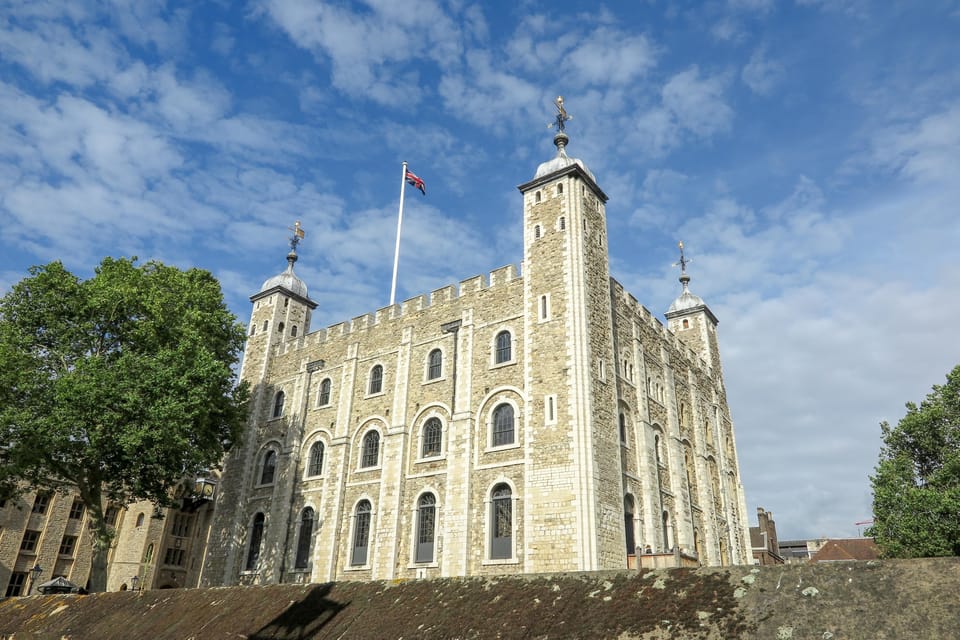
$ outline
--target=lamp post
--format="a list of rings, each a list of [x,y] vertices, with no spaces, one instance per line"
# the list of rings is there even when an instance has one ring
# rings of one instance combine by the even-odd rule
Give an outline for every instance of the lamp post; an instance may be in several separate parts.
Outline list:
[[[132,591],[139,591],[140,584],[140,580],[139,576],[136,575],[131,578]]]
[[[29,596],[31,594],[35,583],[39,578],[42,571],[42,567],[37,563],[30,571],[31,579],[27,594]]]

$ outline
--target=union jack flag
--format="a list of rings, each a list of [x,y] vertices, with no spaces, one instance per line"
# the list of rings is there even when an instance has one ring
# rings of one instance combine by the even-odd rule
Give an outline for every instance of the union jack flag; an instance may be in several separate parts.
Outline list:
[[[418,188],[425,196],[425,184],[423,180],[412,172],[408,170],[406,172],[406,179],[407,183],[414,187]]]

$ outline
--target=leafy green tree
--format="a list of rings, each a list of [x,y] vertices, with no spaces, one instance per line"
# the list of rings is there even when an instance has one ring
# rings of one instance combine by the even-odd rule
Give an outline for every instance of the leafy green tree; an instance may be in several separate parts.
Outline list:
[[[921,404],[907,403],[907,412],[894,429],[885,422],[881,424],[884,443],[876,473],[872,476],[874,524],[866,533],[873,536],[885,555],[889,557],[923,557],[960,555],[960,365],[947,374],[947,384],[933,386],[933,390]]]
[[[226,308],[218,281],[207,270],[181,270],[154,262],[137,266],[136,260],[105,258],[89,280],[80,280],[57,262],[34,268],[0,300],[0,495],[10,497],[27,490],[77,491],[88,510],[94,539],[90,586],[93,591],[105,591],[107,555],[114,532],[103,518],[108,505],[148,499],[158,505],[172,505],[172,488],[185,478],[219,464],[225,450],[239,437],[246,414],[247,386],[238,384],[232,368],[237,361],[245,338],[243,327]]]

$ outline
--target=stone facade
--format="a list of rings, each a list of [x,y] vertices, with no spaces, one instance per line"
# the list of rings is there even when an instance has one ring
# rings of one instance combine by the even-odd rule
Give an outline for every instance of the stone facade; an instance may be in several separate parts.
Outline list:
[[[140,589],[190,587],[198,586],[213,512],[212,501],[187,497],[181,509],[156,509],[151,502],[139,502],[124,506],[107,507],[104,515],[116,532],[108,557],[107,591],[133,588],[135,581]],[[93,538],[89,527],[88,514],[75,492],[43,494],[31,491],[14,500],[0,501],[0,585],[4,590],[0,594],[10,596],[26,595],[35,586],[61,575],[82,588],[88,584],[91,566]],[[40,569],[35,578],[31,570],[38,565]]]
[[[558,156],[540,166],[534,179],[521,186],[524,222],[523,275],[510,266],[311,333],[310,318],[316,304],[292,269],[298,257],[291,251],[287,271],[267,281],[254,297],[249,336],[240,376],[253,387],[248,431],[225,460],[201,585],[391,579],[626,568],[638,549],[666,552],[676,546],[709,565],[750,563],[744,500],[717,345],[716,319],[704,303],[684,289],[694,303],[671,308],[667,328],[610,277],[605,218],[606,197],[587,168],[565,154],[566,135],[557,134]]]

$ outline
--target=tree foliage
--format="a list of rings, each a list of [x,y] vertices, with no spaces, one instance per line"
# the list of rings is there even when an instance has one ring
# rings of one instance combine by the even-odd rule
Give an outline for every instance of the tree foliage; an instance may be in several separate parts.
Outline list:
[[[24,490],[77,491],[89,511],[95,541],[91,588],[100,592],[106,586],[106,558],[113,532],[103,519],[107,506],[148,499],[159,505],[171,504],[171,489],[185,478],[218,464],[225,450],[239,437],[246,413],[246,386],[237,384],[233,369],[244,343],[244,328],[226,308],[218,281],[208,272],[197,269],[181,270],[154,262],[138,265],[135,260],[105,258],[89,280],[79,279],[57,262],[34,268],[0,300],[0,495],[11,496]]]
[[[867,533],[873,536],[885,555],[891,557],[922,557],[960,555],[960,365],[947,374],[947,384],[935,385],[922,404],[906,403],[907,412],[894,429],[888,423],[881,423],[884,444],[875,475],[871,477],[874,494],[873,504],[874,524]]]

